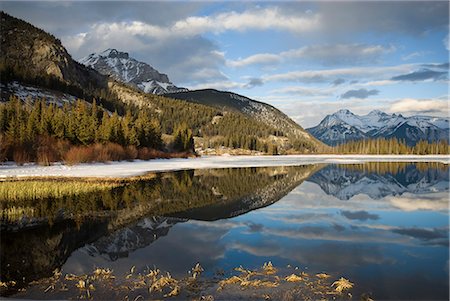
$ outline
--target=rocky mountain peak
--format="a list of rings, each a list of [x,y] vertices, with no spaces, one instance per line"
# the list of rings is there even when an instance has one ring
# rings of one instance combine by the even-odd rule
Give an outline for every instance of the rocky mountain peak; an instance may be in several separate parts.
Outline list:
[[[401,114],[389,114],[379,110],[374,110],[365,115],[357,115],[346,109],[342,109],[333,114],[326,116],[317,126],[307,129],[310,133],[318,139],[330,145],[335,145],[344,142],[355,140],[375,138],[393,138],[404,139],[408,145],[413,145],[422,140],[426,140],[430,142],[441,140],[448,140],[449,134],[448,118],[425,116],[415,116],[405,117]]]
[[[169,79],[167,75],[160,72],[148,64],[137,60],[129,56],[128,52],[123,52],[113,48],[109,48],[99,53],[93,53],[80,60],[81,63],[92,68],[105,75],[111,76],[116,80],[133,86],[147,93],[158,94],[162,94],[174,92],[185,91],[186,89],[176,87]]]
[[[353,115],[353,113],[347,109],[342,109],[338,110],[335,114],[344,115]]]
[[[126,52],[121,52],[115,49],[108,49],[104,51],[100,54],[103,56],[111,58],[128,59],[129,59],[129,54]]]
[[[386,113],[376,109],[377,110],[373,110],[368,113],[368,115],[387,115]]]

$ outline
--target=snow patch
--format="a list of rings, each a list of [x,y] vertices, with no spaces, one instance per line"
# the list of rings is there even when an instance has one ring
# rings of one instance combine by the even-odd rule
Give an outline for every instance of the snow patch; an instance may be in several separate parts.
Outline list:
[[[147,161],[137,160],[133,162],[123,162],[82,164],[74,166],[68,166],[61,164],[57,164],[50,166],[39,166],[35,164],[29,164],[22,166],[18,166],[12,163],[0,165],[0,178],[19,177],[48,176],[75,177],[125,177],[136,176],[151,172],[170,171],[192,169],[221,168],[250,167],[293,166],[327,163],[344,164],[370,162],[440,162],[446,164],[450,164],[450,156],[446,155],[414,156],[416,155],[382,155],[378,156],[372,155],[291,155],[287,156],[217,156],[182,159],[158,159]]]

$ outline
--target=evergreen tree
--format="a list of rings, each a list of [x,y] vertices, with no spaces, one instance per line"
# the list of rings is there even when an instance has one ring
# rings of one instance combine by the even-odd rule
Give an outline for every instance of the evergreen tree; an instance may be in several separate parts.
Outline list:
[[[192,130],[188,128],[186,124],[182,124],[177,127],[177,129],[174,134],[175,137],[173,145],[174,150],[181,152],[195,152],[194,147],[194,142],[192,132]]]

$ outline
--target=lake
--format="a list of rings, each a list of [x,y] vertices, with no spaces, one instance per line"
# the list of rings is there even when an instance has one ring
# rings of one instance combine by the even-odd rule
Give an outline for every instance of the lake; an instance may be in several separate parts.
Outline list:
[[[2,194],[1,269],[2,295],[17,298],[53,299],[57,298],[134,299],[162,296],[167,290],[148,292],[149,281],[143,276],[158,268],[161,276],[169,271],[172,279],[191,277],[197,271],[193,268],[198,262],[203,270],[199,280],[179,280],[181,290],[170,299],[200,299],[210,295],[216,300],[243,299],[277,299],[294,300],[300,298],[400,300],[449,300],[449,166],[441,163],[402,163],[371,162],[358,164],[316,164],[293,166],[210,169],[157,173],[80,193],[36,198],[30,197],[14,201]],[[331,285],[342,276],[354,284],[351,288],[338,294]],[[98,267],[116,275],[105,280],[109,285],[101,284],[92,272]],[[242,281],[243,274],[258,278],[259,282],[248,282],[246,287]],[[241,281],[221,286],[221,282],[237,275]],[[270,262],[276,269],[276,275],[260,268]],[[292,282],[283,279],[292,274],[303,277],[302,281]],[[76,287],[82,278],[87,287]],[[87,295],[88,282],[94,285]],[[171,282],[169,292],[176,285]]]

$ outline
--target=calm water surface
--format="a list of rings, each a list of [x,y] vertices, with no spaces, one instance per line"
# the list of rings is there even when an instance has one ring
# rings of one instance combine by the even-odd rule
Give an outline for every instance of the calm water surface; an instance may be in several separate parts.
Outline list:
[[[209,276],[218,271],[229,271],[240,265],[254,269],[269,261],[279,267],[292,266],[313,273],[323,272],[346,277],[356,284],[352,292],[357,300],[362,293],[369,293],[377,300],[383,299],[396,300],[400,299],[449,300],[449,166],[433,163],[368,163],[359,165],[313,165],[293,167],[251,168],[196,170],[157,174],[154,178],[104,192],[58,200],[30,201],[26,206],[35,208],[31,217],[21,220],[3,215],[1,238],[1,281],[15,280],[25,286],[29,281],[50,276],[55,268],[61,268],[66,273],[82,274],[91,272],[96,267],[112,268],[116,273],[125,273],[133,266],[142,269],[147,266],[155,266],[174,275],[183,275],[199,261]],[[3,204],[2,211],[9,205]]]

